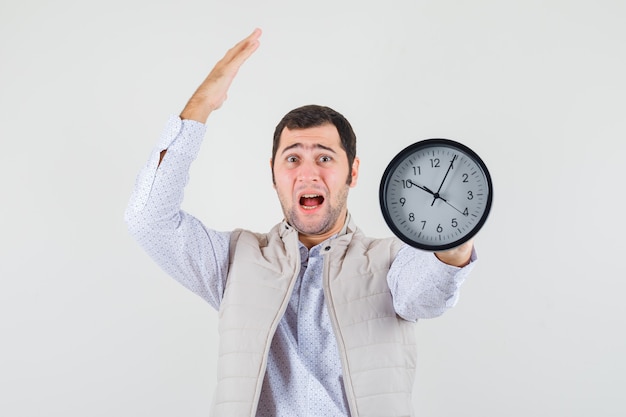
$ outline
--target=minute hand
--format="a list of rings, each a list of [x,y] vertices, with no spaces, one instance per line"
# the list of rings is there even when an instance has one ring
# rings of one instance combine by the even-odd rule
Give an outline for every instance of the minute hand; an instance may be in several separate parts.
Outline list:
[[[431,204],[432,207],[437,199],[437,198],[441,198],[439,194],[451,169],[453,168],[453,164],[456,159],[457,159],[458,155],[455,154],[450,162],[450,163],[442,181],[436,193],[434,193],[434,198]]]

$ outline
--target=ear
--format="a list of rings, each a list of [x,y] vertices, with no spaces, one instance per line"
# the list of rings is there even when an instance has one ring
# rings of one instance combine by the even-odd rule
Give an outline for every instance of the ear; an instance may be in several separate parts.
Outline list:
[[[357,157],[355,157],[352,165],[351,172],[351,181],[349,186],[352,188],[356,186],[358,178],[358,174],[360,162],[360,159]]]
[[[270,169],[271,171],[272,181],[274,189],[276,189],[276,184],[273,169],[273,161],[271,157],[269,160]]]

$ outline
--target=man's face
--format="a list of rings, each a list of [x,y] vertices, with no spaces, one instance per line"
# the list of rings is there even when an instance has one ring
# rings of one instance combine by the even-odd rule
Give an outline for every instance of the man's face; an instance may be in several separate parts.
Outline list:
[[[341,146],[339,134],[335,126],[330,123],[318,127],[290,130],[285,128],[281,135],[279,145],[272,166],[277,193],[286,219],[301,235],[301,239],[317,244],[341,230],[347,213],[347,202],[348,190],[356,185],[359,161],[357,157],[349,168],[347,154]]]

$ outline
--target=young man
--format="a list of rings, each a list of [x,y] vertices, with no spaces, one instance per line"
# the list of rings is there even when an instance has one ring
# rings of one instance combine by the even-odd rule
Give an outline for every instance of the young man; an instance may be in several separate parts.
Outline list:
[[[130,232],[163,269],[219,311],[220,346],[217,387],[213,407],[213,416],[405,416],[413,414],[411,397],[416,359],[413,323],[418,319],[438,316],[456,303],[459,287],[471,269],[475,256],[471,242],[449,251],[434,254],[417,251],[394,238],[369,239],[356,227],[347,210],[348,191],[357,184],[359,163],[354,132],[346,119],[334,110],[320,106],[305,106],[289,112],[276,127],[271,162],[272,177],[285,219],[266,234],[240,230],[224,233],[206,228],[201,222],[179,209],[190,165],[196,156],[205,132],[204,125],[210,113],[223,105],[229,87],[242,63],[257,49],[261,30],[257,30],[227,52],[192,96],[179,117],[172,118],[146,167],[140,173],[125,216]]]

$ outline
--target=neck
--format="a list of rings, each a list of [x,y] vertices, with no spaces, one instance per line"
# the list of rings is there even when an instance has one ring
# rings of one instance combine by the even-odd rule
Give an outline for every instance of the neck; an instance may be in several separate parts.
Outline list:
[[[326,232],[319,234],[305,234],[301,232],[298,232],[298,237],[300,241],[303,245],[309,249],[323,242],[333,236],[341,232],[344,227],[347,220],[347,211],[344,215],[340,217],[344,220],[336,223],[334,227]]]
[[[322,235],[306,235],[299,232],[299,239],[302,244],[309,250],[313,247],[321,243],[335,234],[336,233],[331,233],[327,235],[326,234]]]

